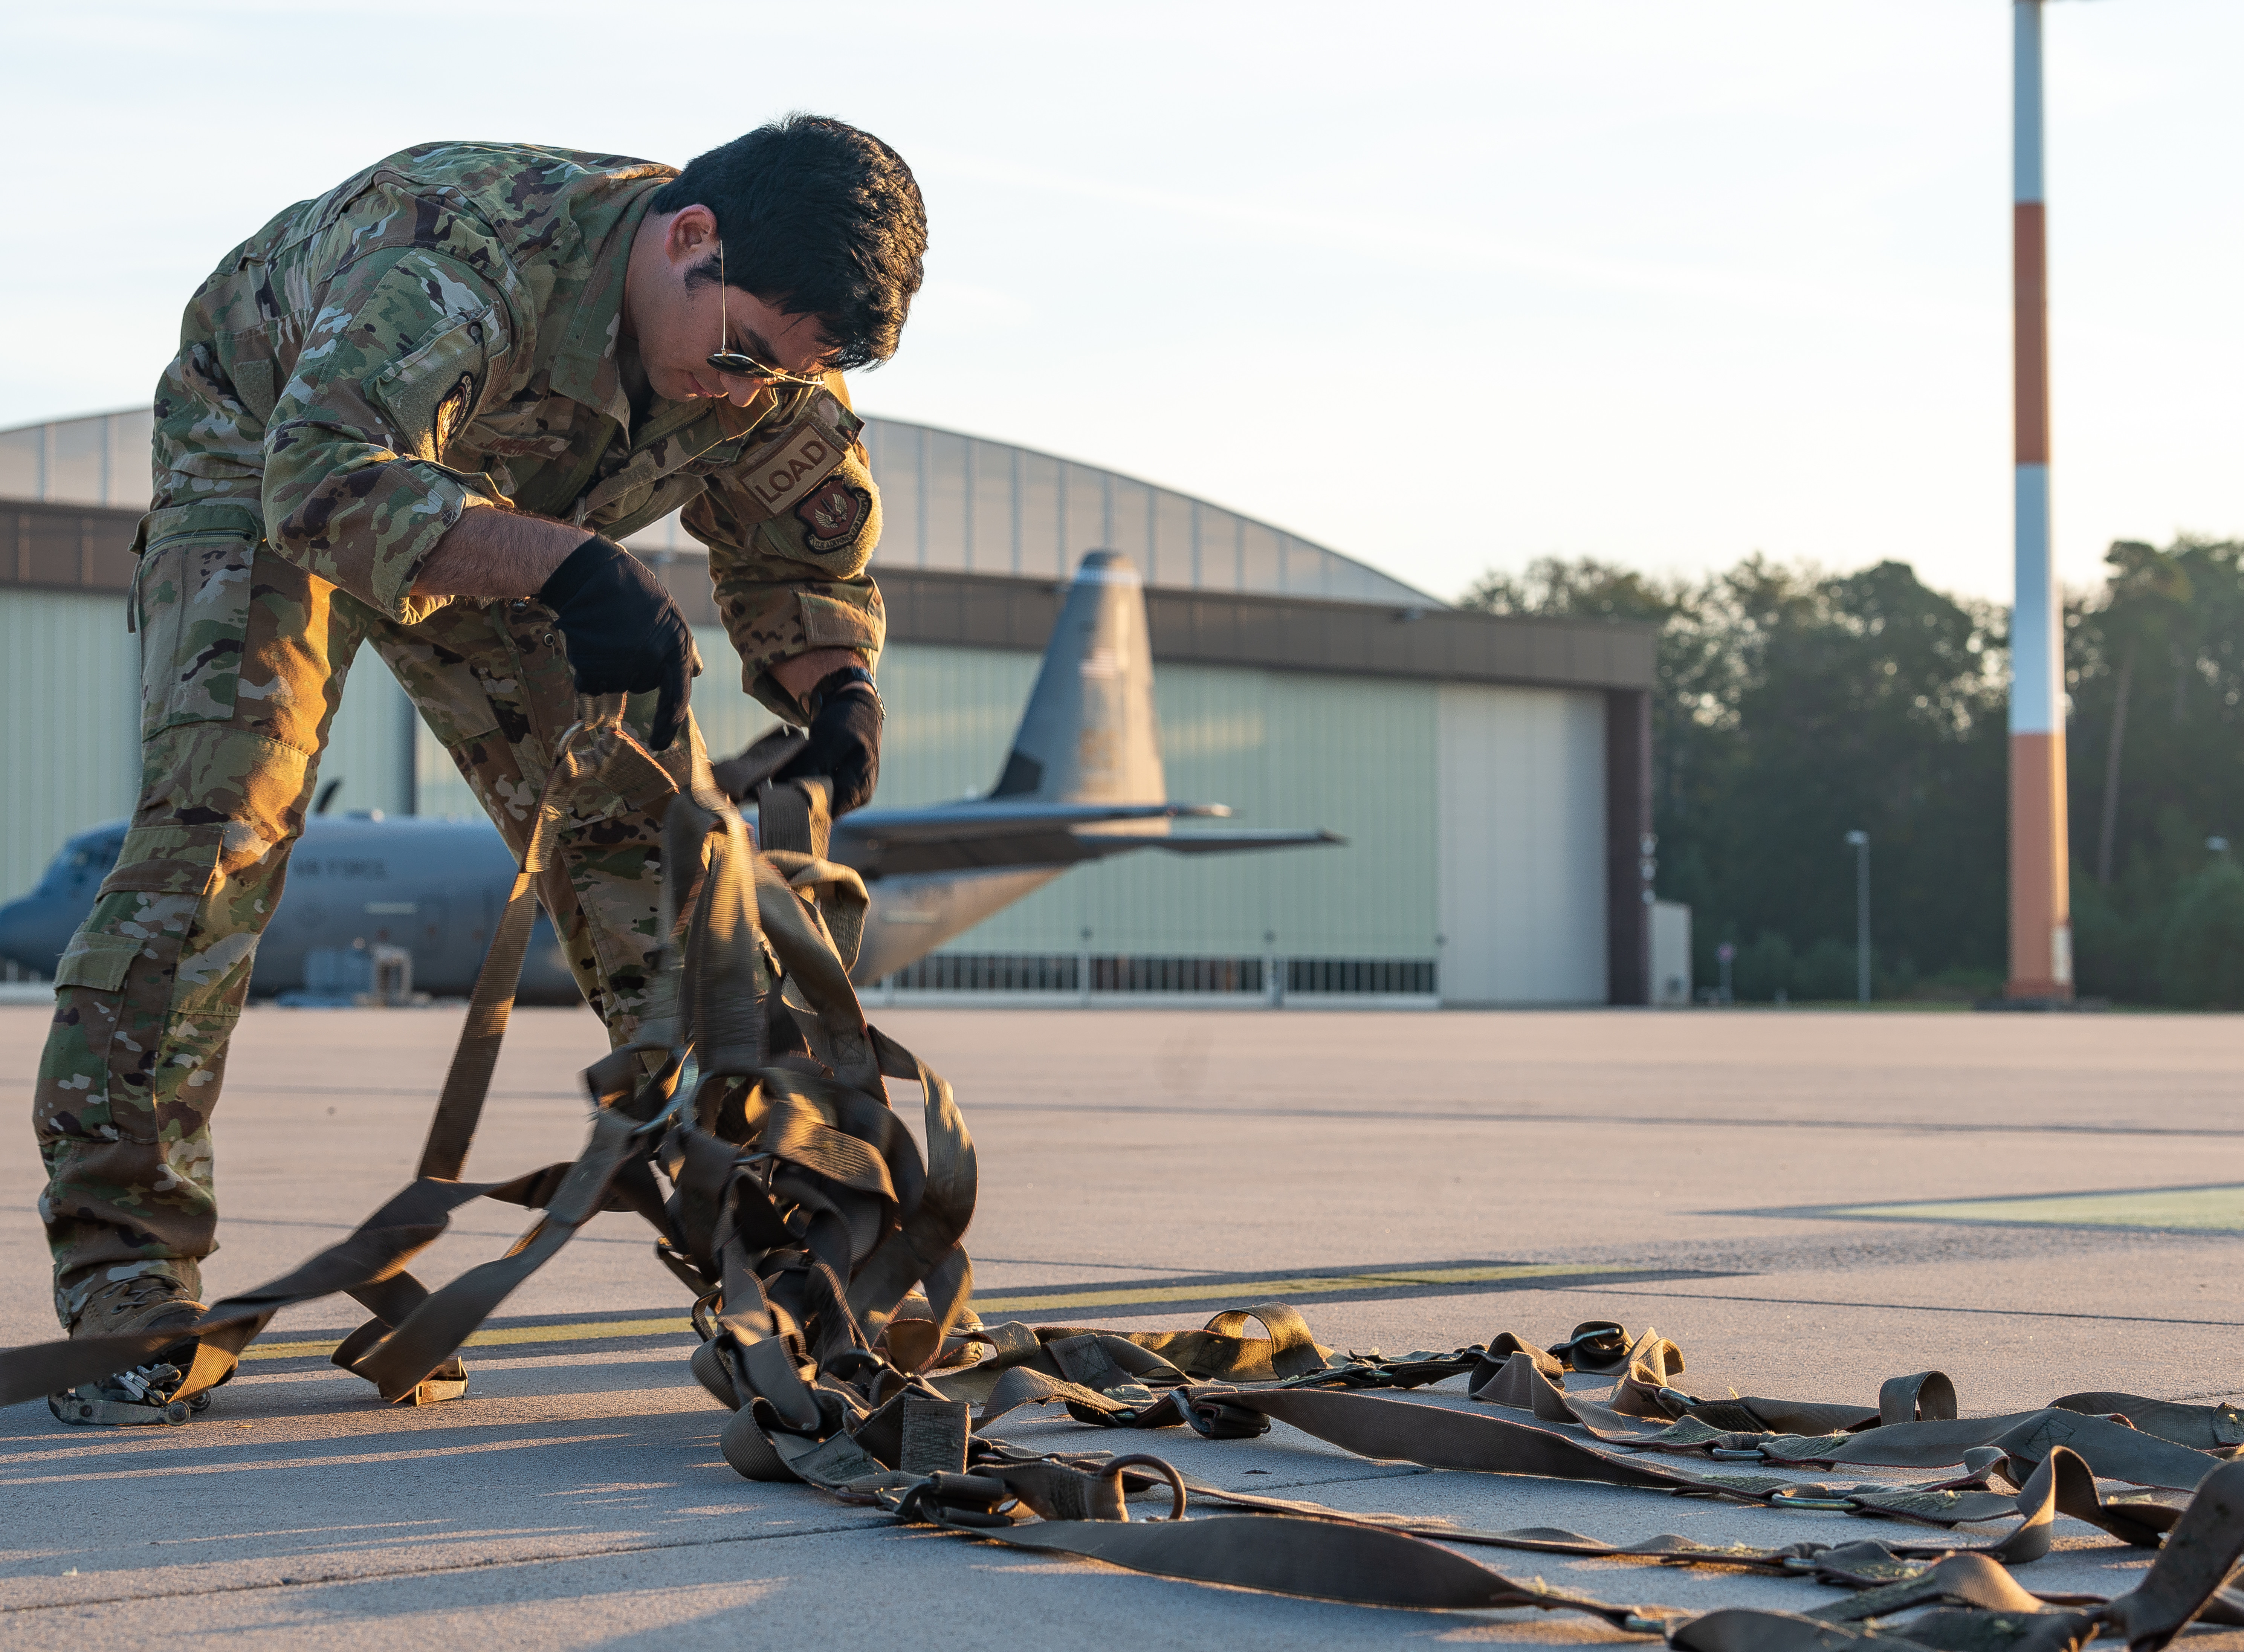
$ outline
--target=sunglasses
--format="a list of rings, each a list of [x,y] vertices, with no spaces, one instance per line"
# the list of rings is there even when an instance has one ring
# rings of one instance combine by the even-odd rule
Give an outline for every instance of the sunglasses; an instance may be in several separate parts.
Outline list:
[[[771,366],[752,355],[728,347],[729,331],[723,244],[720,242],[720,349],[706,357],[706,364],[724,376],[754,379],[771,387],[781,403],[781,411],[792,411],[809,391],[824,387],[823,376],[795,374]]]

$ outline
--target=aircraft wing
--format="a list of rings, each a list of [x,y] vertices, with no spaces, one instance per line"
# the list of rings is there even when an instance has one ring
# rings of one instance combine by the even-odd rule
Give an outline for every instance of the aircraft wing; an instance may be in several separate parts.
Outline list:
[[[1348,839],[1323,829],[1229,829],[1182,833],[1139,840],[1148,846],[1179,854],[1200,854],[1294,846],[1346,843]]]
[[[1162,802],[1125,805],[1036,801],[970,801],[921,809],[869,810],[846,816],[835,824],[835,837],[881,846],[948,842],[960,838],[988,839],[1021,834],[1065,832],[1078,827],[1123,822],[1227,816],[1233,811],[1222,805]]]
[[[835,826],[832,856],[869,877],[1001,869],[1060,868],[1149,846],[1188,854],[1340,842],[1322,831],[1228,829],[1180,834],[1098,831],[1089,828],[1125,823],[1227,816],[1231,810],[1220,805],[1173,803],[1119,805],[990,801],[918,810],[869,811],[845,818]]]

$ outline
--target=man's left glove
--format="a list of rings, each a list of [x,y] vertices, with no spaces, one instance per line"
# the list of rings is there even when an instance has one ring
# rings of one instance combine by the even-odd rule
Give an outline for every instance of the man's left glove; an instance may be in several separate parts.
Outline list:
[[[877,782],[884,709],[869,669],[855,665],[837,669],[821,680],[803,702],[808,719],[807,749],[777,775],[781,781],[821,775],[832,782],[831,814],[836,817],[863,806],[872,796]]]
[[[657,753],[669,748],[686,714],[692,678],[700,665],[689,626],[655,574],[620,545],[597,534],[586,540],[558,566],[537,593],[537,599],[555,613],[578,692],[587,696],[660,691],[648,745]]]

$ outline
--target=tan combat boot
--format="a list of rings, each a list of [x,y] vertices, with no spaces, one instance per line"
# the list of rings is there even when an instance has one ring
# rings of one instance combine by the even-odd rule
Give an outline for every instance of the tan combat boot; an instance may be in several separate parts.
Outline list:
[[[49,1396],[50,1409],[57,1420],[74,1425],[112,1426],[180,1424],[209,1407],[212,1390],[232,1378],[237,1362],[235,1355],[185,1337],[131,1369]],[[139,1276],[103,1286],[88,1301],[70,1330],[72,1340],[193,1325],[206,1310],[179,1283],[165,1277]]]

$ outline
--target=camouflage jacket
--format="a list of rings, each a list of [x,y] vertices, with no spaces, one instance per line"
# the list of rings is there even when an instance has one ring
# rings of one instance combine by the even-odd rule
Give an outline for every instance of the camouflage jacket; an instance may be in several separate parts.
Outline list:
[[[141,542],[248,518],[277,554],[395,620],[413,623],[453,599],[411,594],[420,565],[466,509],[512,506],[621,538],[682,507],[686,529],[708,546],[719,610],[744,660],[743,686],[781,715],[800,714],[767,674],[773,664],[815,647],[848,647],[876,663],[885,631],[879,592],[866,570],[880,527],[880,504],[840,376],[783,429],[768,389],[744,409],[720,401],[654,402],[635,426],[618,357],[626,261],[651,198],[675,170],[633,159],[514,145],[423,145],[389,157],[318,199],[291,206],[224,259],[186,308],[180,348],[156,394],[153,504]]]

